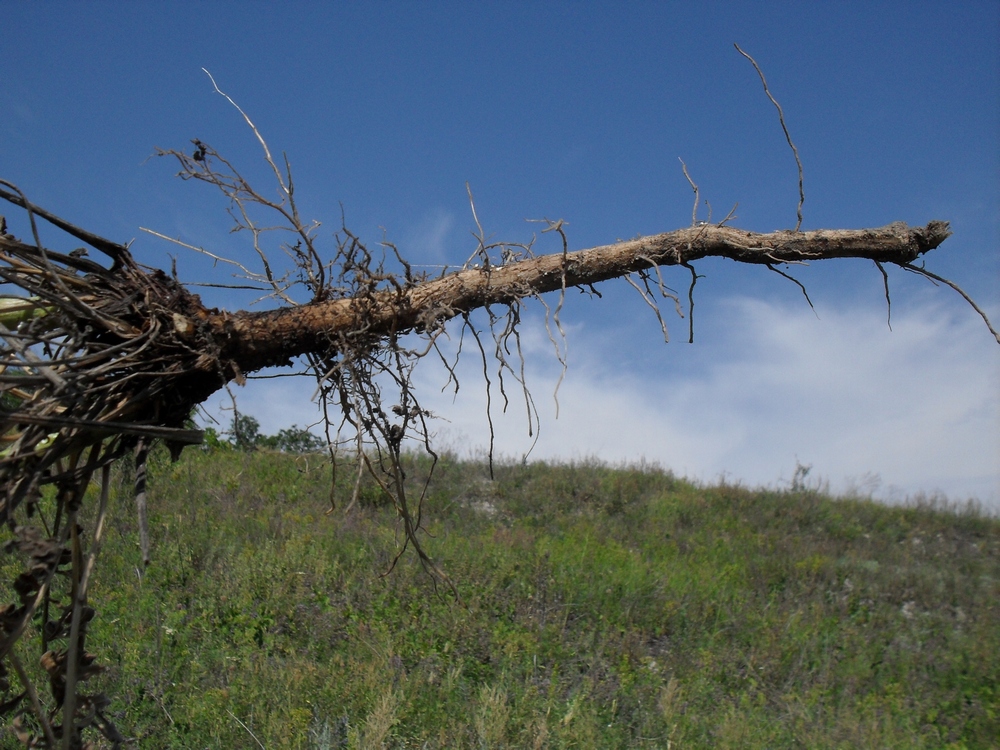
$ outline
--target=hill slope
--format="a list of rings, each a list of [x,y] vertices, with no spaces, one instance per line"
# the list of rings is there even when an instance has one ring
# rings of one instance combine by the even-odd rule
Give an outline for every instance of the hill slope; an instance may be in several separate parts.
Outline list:
[[[492,482],[483,466],[446,460],[438,467],[425,507],[428,548],[456,583],[461,603],[435,586],[409,554],[388,575],[401,535],[375,487],[364,488],[361,508],[327,515],[329,470],[319,457],[190,450],[173,466],[160,457],[150,471],[153,563],[142,577],[132,501],[122,491],[91,598],[98,612],[89,646],[111,667],[102,679],[122,728],[147,748],[530,747],[989,747],[1000,734],[1000,521],[968,511],[886,507],[859,500],[834,500],[812,492],[766,492],[725,485],[701,489],[657,470],[578,465],[501,466]],[[429,467],[414,458],[409,477],[419,483]]]

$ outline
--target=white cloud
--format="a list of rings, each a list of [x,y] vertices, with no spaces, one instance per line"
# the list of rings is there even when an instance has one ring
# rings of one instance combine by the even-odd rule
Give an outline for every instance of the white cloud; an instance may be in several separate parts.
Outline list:
[[[715,313],[729,322],[723,340],[690,346],[637,341],[633,352],[626,337],[613,344],[581,327],[570,332],[570,369],[559,391],[560,417],[556,419],[552,396],[559,369],[538,319],[524,321],[529,383],[542,418],[541,433],[531,458],[568,460],[595,457],[611,462],[654,461],[680,475],[711,482],[722,476],[751,486],[787,484],[798,462],[814,466],[811,475],[828,479],[834,492],[860,485],[887,499],[939,491],[958,501],[971,496],[1000,511],[1000,351],[980,321],[965,308],[933,306],[894,313],[892,332],[886,328],[884,307],[822,312],[821,321],[805,305],[783,306],[737,298],[717,306]],[[424,405],[447,420],[437,423],[438,443],[466,455],[481,454],[489,442],[481,368],[467,342],[458,398],[438,392],[446,380],[442,368],[423,367],[417,381]],[[315,419],[310,380],[256,382],[252,399],[241,396],[241,407],[259,418],[266,432]],[[531,445],[517,386],[507,383],[511,400],[507,415],[499,414],[499,394],[493,390],[497,454],[518,459]],[[620,362],[644,360],[637,370],[622,371]]]
[[[456,263],[455,259],[450,257],[449,249],[454,243],[448,242],[455,225],[455,217],[452,212],[439,209],[428,213],[409,232],[405,233],[405,240],[402,246],[407,248],[407,252],[412,259],[418,258],[429,264],[437,264]]]

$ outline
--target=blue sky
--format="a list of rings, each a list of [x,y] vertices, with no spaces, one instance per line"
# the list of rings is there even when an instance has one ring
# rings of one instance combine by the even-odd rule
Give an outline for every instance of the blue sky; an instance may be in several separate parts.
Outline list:
[[[928,268],[956,281],[1000,319],[1000,8],[995,2],[908,3],[415,3],[1,3],[6,33],[0,68],[0,176],[19,185],[33,201],[112,239],[128,241],[141,261],[164,268],[175,255],[182,279],[225,281],[225,272],[138,230],[145,226],[237,259],[252,259],[241,235],[230,235],[224,201],[203,186],[180,183],[166,160],[148,158],[155,147],[184,148],[193,137],[208,142],[266,187],[267,173],[252,135],[200,69],[207,68],[292,164],[303,213],[335,231],[343,208],[348,226],[373,243],[386,235],[416,264],[460,264],[473,249],[465,182],[475,191],[480,220],[497,237],[527,240],[535,228],[525,218],[564,218],[573,249],[688,225],[693,197],[677,161],[682,157],[718,219],[739,201],[735,225],[762,232],[795,226],[796,167],[755,72],[731,46],[737,42],[761,63],[805,163],[805,229],[951,220],[955,235],[928,259]],[[853,486],[891,500],[935,490],[1000,506],[1000,347],[956,294],[892,269],[893,325],[888,331],[880,274],[867,262],[820,263],[798,271],[818,308],[813,314],[794,285],[764,270],[711,260],[700,265],[694,346],[683,343],[686,321],[668,319],[674,343],[663,345],[655,319],[627,283],[605,284],[603,301],[573,298],[563,316],[569,333],[570,372],[560,391],[558,421],[551,397],[558,371],[536,314],[530,380],[544,420],[534,457],[657,462],[691,478],[782,486],[800,461],[840,492]],[[440,442],[472,453],[487,443],[483,398],[472,366],[457,398],[439,395],[443,374],[430,368],[419,375],[426,401],[441,415]],[[241,405],[271,431],[314,418],[309,389],[294,381],[261,381],[240,393]],[[531,445],[518,409],[498,422],[500,451],[517,458]],[[210,303],[236,309],[250,300],[206,293]],[[667,275],[682,290],[684,275]]]

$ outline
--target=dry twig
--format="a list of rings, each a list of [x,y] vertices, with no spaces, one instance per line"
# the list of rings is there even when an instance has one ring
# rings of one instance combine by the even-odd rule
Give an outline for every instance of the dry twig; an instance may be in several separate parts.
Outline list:
[[[787,142],[793,153],[797,165],[798,173],[799,201],[797,208],[797,223],[794,231],[799,231],[803,220],[802,209],[804,202],[803,167],[798,151],[792,140],[784,119],[784,114],[780,105],[770,92],[765,76],[754,58],[740,48],[738,44],[733,44],[737,51],[752,63],[762,82],[765,93],[777,110],[779,115],[779,120]]]

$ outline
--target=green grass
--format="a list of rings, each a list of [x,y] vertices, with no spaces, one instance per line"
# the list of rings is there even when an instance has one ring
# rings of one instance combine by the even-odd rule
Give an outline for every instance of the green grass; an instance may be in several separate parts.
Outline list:
[[[1000,730],[1000,520],[936,507],[886,507],[860,500],[834,500],[814,492],[753,491],[730,485],[700,488],[656,470],[619,470],[592,464],[500,466],[493,482],[482,465],[447,460],[438,468],[425,509],[426,546],[457,584],[460,602],[430,580],[410,554],[387,575],[402,535],[391,509],[377,506],[378,492],[366,492],[367,505],[349,514],[327,511],[329,472],[320,458],[189,449],[176,465],[159,458],[152,470],[150,507],[154,563],[141,576],[134,513],[127,498],[118,499],[90,599],[98,614],[88,645],[108,668],[99,686],[116,699],[110,712],[140,748],[562,748],[567,747],[994,748]],[[420,482],[428,464],[413,458],[409,479]],[[344,498],[354,477],[344,476]]]

